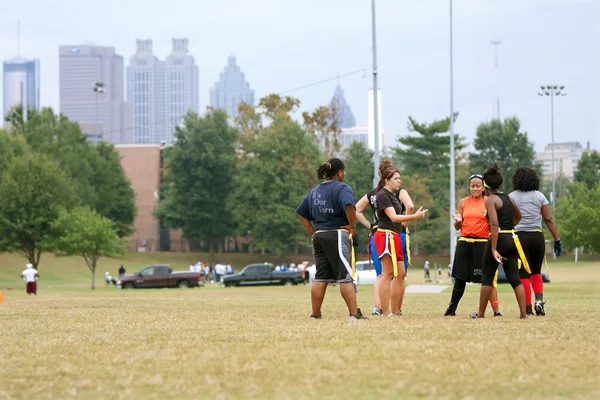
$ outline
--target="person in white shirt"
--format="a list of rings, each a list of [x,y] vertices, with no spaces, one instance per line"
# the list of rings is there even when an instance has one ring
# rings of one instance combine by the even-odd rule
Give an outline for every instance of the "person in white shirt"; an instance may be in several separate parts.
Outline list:
[[[36,280],[40,276],[38,270],[34,269],[32,264],[28,263],[25,270],[21,273],[21,277],[26,283],[26,291],[28,295],[32,294],[37,295],[37,287]]]

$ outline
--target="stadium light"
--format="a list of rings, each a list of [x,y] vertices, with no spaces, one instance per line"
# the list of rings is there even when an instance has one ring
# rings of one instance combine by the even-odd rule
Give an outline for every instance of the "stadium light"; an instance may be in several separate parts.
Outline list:
[[[563,97],[566,96],[566,92],[564,92],[565,86],[563,85],[548,85],[544,86],[540,86],[544,94],[538,92],[538,96],[546,96],[550,97],[551,103],[551,141],[552,139],[551,147],[552,179],[552,186],[551,201],[552,209],[554,212],[555,206],[556,191],[555,182],[555,158],[554,149],[555,145],[554,140],[554,97],[557,96]]]

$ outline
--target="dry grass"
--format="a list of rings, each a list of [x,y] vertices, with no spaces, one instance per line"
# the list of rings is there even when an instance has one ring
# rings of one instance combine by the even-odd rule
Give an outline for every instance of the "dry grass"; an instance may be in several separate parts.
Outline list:
[[[478,286],[469,286],[456,318],[441,317],[450,293],[406,296],[403,318],[349,322],[337,289],[331,288],[325,301],[323,320],[311,321],[309,287],[218,288],[213,286],[202,289],[119,291],[104,287],[91,293],[55,276],[52,288],[41,286],[39,298],[28,298],[22,289],[3,291],[5,303],[0,306],[0,399],[97,398],[131,399],[262,398],[285,399],[316,398],[600,398],[598,380],[600,365],[597,348],[600,329],[600,264],[587,263],[576,265],[558,264],[552,270],[553,283],[546,286],[548,316],[518,321],[516,303],[509,286],[501,286],[501,307],[505,315],[502,319],[471,320],[466,317],[476,307]],[[359,303],[365,311],[372,305],[370,285],[359,291]],[[420,270],[408,275],[415,284],[422,278]],[[84,288],[87,280],[78,279]]]

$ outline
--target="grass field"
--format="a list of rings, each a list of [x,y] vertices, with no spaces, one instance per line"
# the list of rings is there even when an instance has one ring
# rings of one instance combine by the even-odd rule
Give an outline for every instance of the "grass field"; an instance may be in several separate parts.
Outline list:
[[[337,288],[330,288],[324,304],[323,320],[310,321],[310,286],[238,288],[222,288],[210,285],[205,288],[120,291],[101,282],[104,269],[114,272],[122,260],[107,260],[100,267],[98,290],[89,290],[89,273],[78,259],[44,256],[38,296],[28,298],[18,277],[23,261],[11,255],[0,255],[0,288],[5,298],[0,307],[0,399],[128,399],[267,398],[271,399],[374,398],[570,398],[600,398],[600,358],[598,350],[600,326],[600,262],[551,262],[551,284],[546,284],[547,316],[520,321],[511,287],[501,284],[500,297],[504,317],[470,321],[468,314],[476,309],[479,286],[469,285],[455,318],[441,317],[449,299],[449,289],[441,294],[406,294],[403,317],[392,319],[379,318],[350,322]],[[129,272],[151,262],[176,262],[184,266],[199,256],[187,253],[183,255],[129,255],[123,261]],[[364,312],[372,307],[371,286],[359,287],[359,304]],[[422,283],[422,270],[409,271],[409,283]]]

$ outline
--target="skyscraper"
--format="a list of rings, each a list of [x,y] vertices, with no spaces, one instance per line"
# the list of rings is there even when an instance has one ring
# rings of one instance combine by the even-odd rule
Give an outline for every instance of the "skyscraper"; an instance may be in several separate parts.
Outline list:
[[[28,60],[21,58],[15,58],[3,62],[3,117],[6,117],[12,107],[20,104],[25,110],[33,108],[38,110],[40,106],[40,78],[39,59]]]
[[[79,123],[84,131],[93,142],[106,141],[114,143],[131,142],[132,136],[131,107],[124,100],[124,68],[123,57],[115,53],[114,47],[107,47],[88,45],[79,45],[75,46],[59,46],[60,90],[60,111],[70,119]],[[97,83],[103,84],[103,90],[99,91],[93,90]]]
[[[166,135],[167,129],[165,99],[165,63],[157,58],[153,53],[152,40],[138,40],[136,54],[130,58],[129,66],[127,68],[127,99],[132,107],[133,133],[133,143],[157,143],[167,140]]]
[[[254,90],[250,89],[249,83],[245,81],[245,75],[241,72],[240,68],[236,63],[236,56],[228,56],[228,63],[223,72],[221,72],[219,81],[215,83],[214,87],[210,91],[210,106],[214,108],[225,110],[232,120],[236,117],[238,105],[243,102],[245,102],[254,107]]]
[[[166,71],[165,92],[166,96],[165,101],[167,128],[165,137],[161,140],[168,142],[172,142],[176,126],[180,123],[183,116],[189,111],[199,112],[199,75],[198,68],[195,63],[194,57],[188,54],[188,38],[176,39],[172,40],[172,51],[170,55],[166,57],[165,67]]]
[[[338,123],[338,129],[348,128],[356,127],[356,122],[355,118],[339,84],[338,84],[335,89],[333,97],[330,103],[330,108],[335,109],[336,118]]]

